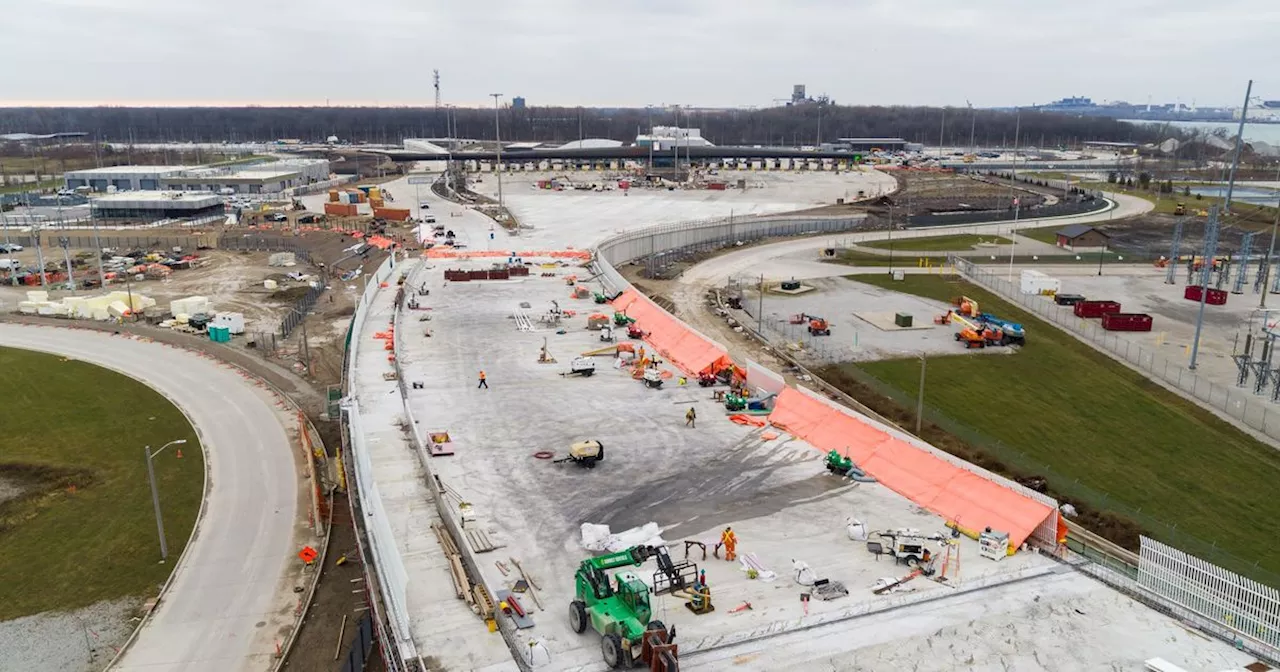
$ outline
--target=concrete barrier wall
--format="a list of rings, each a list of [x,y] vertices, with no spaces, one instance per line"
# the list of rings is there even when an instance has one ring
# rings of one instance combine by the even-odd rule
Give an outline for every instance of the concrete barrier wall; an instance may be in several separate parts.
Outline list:
[[[354,368],[364,341],[360,336],[367,320],[369,307],[383,283],[395,273],[396,261],[392,255],[367,280],[353,316],[345,361],[344,376],[348,384],[348,396],[342,406],[349,451],[346,457],[352,478],[348,479],[348,489],[354,493],[353,502],[359,501],[359,516],[353,509],[353,522],[362,528],[367,544],[360,543],[361,534],[357,534],[361,555],[366,561],[366,587],[388,670],[406,670],[404,661],[418,658],[412,639],[406,603],[407,574],[372,474],[372,466],[358,401],[349,387],[355,373]]]

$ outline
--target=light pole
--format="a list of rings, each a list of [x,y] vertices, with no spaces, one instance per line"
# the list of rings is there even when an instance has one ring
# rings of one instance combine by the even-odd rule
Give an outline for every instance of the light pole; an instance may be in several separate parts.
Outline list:
[[[646,176],[646,183],[648,179],[648,175],[652,175],[653,171],[653,134],[652,117],[651,117],[653,105],[646,105],[646,109],[647,129],[646,133],[648,136],[648,173]]]
[[[166,542],[158,493],[152,461],[155,456],[170,446],[185,444],[186,439],[179,439],[167,443],[152,453],[149,445],[144,447],[144,453],[156,520],[162,558],[162,563],[167,559],[168,550]]]
[[[492,93],[495,103],[495,138],[496,146],[498,199],[500,209],[504,208],[502,176],[502,152],[500,136],[500,107],[499,100],[503,93]]]

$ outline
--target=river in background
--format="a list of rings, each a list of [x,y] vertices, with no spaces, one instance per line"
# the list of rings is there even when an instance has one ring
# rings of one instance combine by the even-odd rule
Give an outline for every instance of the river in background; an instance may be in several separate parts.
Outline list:
[[[1225,130],[1228,137],[1233,137],[1237,131],[1238,122],[1194,122],[1174,121],[1170,122],[1143,120],[1124,119],[1120,120],[1129,123],[1162,126],[1167,124],[1178,129],[1211,133],[1219,129]],[[1246,142],[1265,142],[1271,145],[1280,145],[1280,124],[1264,124],[1246,123],[1242,134]]]

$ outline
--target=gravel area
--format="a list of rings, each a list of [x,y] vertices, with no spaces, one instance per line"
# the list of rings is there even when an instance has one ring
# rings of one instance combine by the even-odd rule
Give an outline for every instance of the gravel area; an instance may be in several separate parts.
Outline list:
[[[98,603],[72,612],[49,612],[0,622],[0,669],[32,672],[87,672],[101,670],[114,656],[118,647],[122,646],[136,625],[135,617],[141,605],[141,599],[132,597]]]

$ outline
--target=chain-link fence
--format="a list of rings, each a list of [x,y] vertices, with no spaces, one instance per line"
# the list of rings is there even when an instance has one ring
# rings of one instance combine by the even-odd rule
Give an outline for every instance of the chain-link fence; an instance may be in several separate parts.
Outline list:
[[[1036,315],[1091,343],[1156,380],[1169,384],[1185,396],[1198,402],[1272,438],[1280,439],[1280,405],[1270,399],[1270,395],[1262,396],[1252,393],[1252,386],[1242,389],[1214,383],[1188,369],[1182,364],[1132,342],[1115,332],[1106,331],[1094,323],[1075,317],[1070,310],[1040,296],[1023,294],[1014,282],[1000,277],[996,272],[951,255],[948,261],[965,277]]]
[[[921,228],[982,223],[987,222],[1004,222],[1018,217],[1027,220],[1051,218],[1073,216],[1101,212],[1111,207],[1111,203],[1105,199],[1094,198],[1084,201],[1063,201],[1050,205],[1042,205],[1021,208],[1016,214],[1012,208],[995,211],[963,212],[939,214],[914,214],[907,218],[904,226],[908,228]]]

